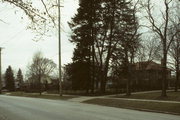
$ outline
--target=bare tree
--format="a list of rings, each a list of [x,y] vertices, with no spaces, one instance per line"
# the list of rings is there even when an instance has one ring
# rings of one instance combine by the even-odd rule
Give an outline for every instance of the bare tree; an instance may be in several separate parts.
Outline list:
[[[38,53],[35,53],[31,64],[28,67],[28,75],[31,76],[35,76],[37,78],[39,85],[39,92],[41,96],[42,89],[41,91],[42,87],[41,89],[42,84],[41,86],[42,80],[41,82],[42,77],[46,77],[50,75],[54,70],[56,68],[56,64],[51,60],[47,58],[45,58],[43,57],[41,52],[36,52]]]
[[[173,67],[176,73],[175,88],[175,92],[179,91],[178,90],[179,82],[179,76],[180,72],[179,74],[180,68],[180,12],[178,11],[179,9],[179,4],[177,4],[179,3],[175,4],[175,13],[177,16],[177,17],[175,16],[173,20],[173,17],[171,20],[173,24],[172,23],[172,27],[169,32],[169,37],[170,37],[174,34],[172,33],[176,33],[177,31],[178,35],[177,33],[175,37],[174,36],[174,41],[172,43],[170,47],[169,54],[173,62],[173,66],[175,67]]]
[[[161,11],[161,15],[158,15],[158,18],[157,17],[157,15],[154,15],[152,0],[147,0],[146,3],[143,4],[143,8],[144,7],[147,14],[146,19],[149,21],[150,25],[145,27],[147,27],[151,29],[158,37],[159,35],[159,39],[162,44],[163,53],[162,66],[162,84],[162,92],[161,96],[165,97],[167,96],[166,91],[166,86],[167,78],[166,74],[167,66],[167,54],[170,46],[173,40],[177,33],[178,32],[173,33],[171,37],[168,37],[168,32],[171,27],[170,15],[170,7],[173,1],[171,0],[163,0],[164,9],[160,10]],[[159,19],[162,21],[160,22],[156,19]]]
[[[57,7],[58,5],[57,0],[35,0],[37,1],[31,0],[33,1],[27,0],[0,0],[3,4],[7,3],[18,8],[24,12],[28,17],[30,21],[29,22],[29,26],[28,24],[27,28],[30,29],[36,33],[35,39],[36,41],[41,39],[46,35],[51,35],[50,30],[52,30],[54,34],[53,28],[58,28],[57,27],[58,22],[57,19],[57,11],[58,13]],[[6,23],[1,18],[0,21]],[[38,3],[38,7],[37,5]],[[54,29],[56,30],[58,29]],[[42,7],[39,7],[40,6]]]
[[[179,91],[178,90],[179,81],[179,77],[180,63],[180,40],[178,39],[177,39],[174,41],[173,42],[170,48],[169,55],[172,57],[170,58],[174,60],[172,61],[175,63],[173,63],[175,70],[176,74],[175,87],[175,92]]]
[[[139,48],[137,53],[136,54],[136,59],[138,62],[147,61],[151,61],[156,60],[160,61],[162,56],[161,55],[161,43],[158,42],[156,37],[148,37],[148,40],[147,38],[143,38],[143,42],[141,42],[141,44]]]

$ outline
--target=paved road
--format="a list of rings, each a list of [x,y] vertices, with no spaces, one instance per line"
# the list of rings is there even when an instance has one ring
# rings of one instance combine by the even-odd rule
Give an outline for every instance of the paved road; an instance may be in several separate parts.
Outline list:
[[[164,114],[157,113],[145,112],[131,110],[114,108],[110,107],[106,107],[94,105],[84,104],[82,103],[72,102],[53,100],[40,99],[34,98],[16,97],[0,95],[0,120],[180,120],[180,116]]]

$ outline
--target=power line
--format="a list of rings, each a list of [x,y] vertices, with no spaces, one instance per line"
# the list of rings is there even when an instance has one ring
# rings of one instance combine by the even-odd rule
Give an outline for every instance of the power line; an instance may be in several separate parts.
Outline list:
[[[0,18],[0,22],[5,23],[3,24],[8,24],[8,23],[1,19]]]
[[[26,28],[23,28],[23,29],[19,31],[14,35],[4,42],[0,44],[2,45],[6,44],[6,43],[11,41],[15,39],[18,35],[22,35],[20,33]]]

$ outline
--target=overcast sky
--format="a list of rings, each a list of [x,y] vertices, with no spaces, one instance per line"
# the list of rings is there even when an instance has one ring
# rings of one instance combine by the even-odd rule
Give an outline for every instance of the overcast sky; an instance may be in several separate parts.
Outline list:
[[[0,47],[4,47],[3,51],[2,52],[2,67],[3,73],[8,66],[11,65],[14,70],[18,70],[20,68],[25,71],[28,64],[31,60],[33,55],[36,51],[42,51],[44,56],[53,59],[57,64],[58,62],[58,41],[56,36],[49,37],[42,41],[36,42],[32,40],[34,36],[34,35],[30,30],[26,30],[27,23],[26,20],[22,19],[21,20],[22,12],[18,11],[15,9],[10,5],[1,3],[0,6],[0,19],[4,20],[7,23],[0,22]],[[68,32],[70,31],[67,21],[70,21],[72,16],[75,14],[78,7],[78,0],[64,0],[63,4],[62,13],[62,20],[63,28],[64,32],[62,32],[62,64],[65,64],[71,62],[72,54],[74,47],[69,41],[69,36],[70,36]]]
[[[14,70],[18,70],[20,68],[25,72],[27,66],[29,62],[31,62],[33,54],[37,51],[42,51],[45,57],[46,57],[50,58],[54,60],[54,62],[58,63],[58,41],[57,36],[54,35],[54,36],[46,38],[45,39],[38,42],[32,40],[36,34],[32,34],[31,30],[26,30],[27,23],[27,19],[21,19],[22,15],[24,15],[22,11],[16,9],[10,5],[8,4],[4,4],[0,3],[0,19],[4,20],[7,23],[0,22],[0,47],[4,47],[6,49],[3,49],[2,54],[2,65],[3,73],[10,64]],[[62,35],[62,64],[66,64],[72,61],[73,60],[71,60],[74,47],[72,43],[70,43],[68,39],[70,38],[70,29],[67,23],[69,21],[70,21],[73,16],[77,11],[78,5],[78,1],[80,0],[61,0],[65,2],[63,2],[63,8],[61,8],[62,12],[62,24],[63,28]],[[152,0],[158,9],[155,9],[154,12],[155,16],[160,16],[157,14],[161,14],[159,9],[163,9],[163,5],[161,1],[153,0]],[[141,11],[140,15],[144,14],[144,11]],[[145,20],[143,24],[147,24]],[[158,18],[160,21],[159,17]],[[157,18],[156,21],[157,23]]]

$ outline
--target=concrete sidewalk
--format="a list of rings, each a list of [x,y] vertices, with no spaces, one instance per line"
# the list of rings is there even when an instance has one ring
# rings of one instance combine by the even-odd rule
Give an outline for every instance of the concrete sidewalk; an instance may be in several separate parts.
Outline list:
[[[145,101],[148,102],[152,102],[165,103],[174,103],[178,104],[176,103],[180,104],[180,101],[174,101],[160,100],[156,100],[142,99],[136,99],[122,98],[105,98],[108,99],[116,99],[123,100],[134,101],[138,101],[142,102],[140,101],[145,102]]]
[[[81,97],[69,99],[68,101],[75,102],[79,102],[80,103],[85,101],[94,99],[98,98],[111,99],[127,100],[130,101],[140,101],[144,102],[144,101],[148,102],[152,102],[165,103],[176,103],[180,104],[180,101],[172,101],[160,100],[156,100],[142,99],[136,99],[122,98],[115,98],[103,96],[99,97]]]
[[[76,102],[80,103],[85,101],[97,98],[102,98],[100,97],[88,97],[80,96],[80,97],[69,99],[68,101],[72,102]]]
[[[109,98],[115,96],[122,95],[126,95],[124,94],[112,94],[114,95],[110,95],[98,96],[79,96],[76,98],[69,99],[69,101],[74,102],[83,102],[84,101],[93,99],[98,98]],[[155,91],[151,91],[137,92],[131,94],[136,94],[149,93],[159,92],[161,90],[157,90]]]
[[[161,92],[161,90],[154,90],[152,91],[148,91],[134,92],[130,94],[138,94],[151,93]],[[124,94],[119,94],[107,95],[105,96],[110,97],[122,95],[126,95],[126,93],[122,93]],[[175,90],[167,90],[167,92],[173,92]]]
[[[157,100],[143,99],[138,99],[124,98],[116,98],[112,96],[124,95],[126,94],[115,94],[117,95],[113,95],[99,96],[92,96],[94,97],[90,96],[89,97],[87,96],[79,96],[76,98],[69,99],[69,101],[74,102],[80,102],[78,103],[83,102],[89,100],[98,98],[113,99],[130,100],[128,101],[140,101],[144,102],[145,101],[150,102],[154,102],[169,103],[176,103],[180,104],[180,101],[173,101],[161,100]],[[159,92],[162,90],[157,90],[155,91],[151,91],[137,92],[131,94],[136,94],[151,93]],[[174,91],[172,90],[167,90],[170,91]]]

